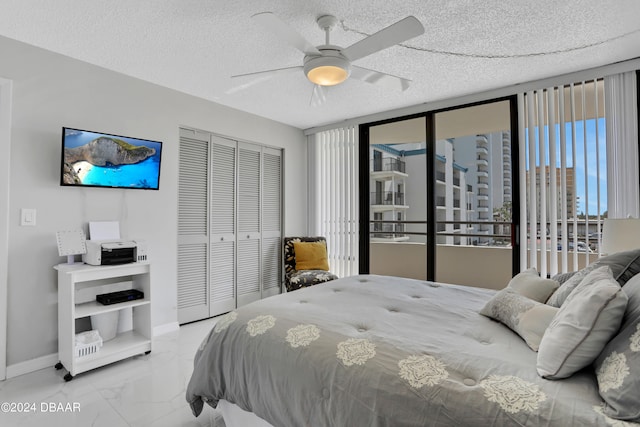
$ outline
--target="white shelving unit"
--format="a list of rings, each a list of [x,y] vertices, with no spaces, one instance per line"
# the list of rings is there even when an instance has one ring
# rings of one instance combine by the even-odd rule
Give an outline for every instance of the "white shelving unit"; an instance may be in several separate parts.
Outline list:
[[[67,382],[77,374],[142,353],[148,354],[151,350],[151,295],[150,264],[145,262],[136,262],[127,264],[108,266],[92,266],[84,264],[61,264],[54,267],[58,273],[58,348],[60,360],[55,369],[68,369],[64,378]],[[127,309],[131,310],[131,329],[117,334],[115,338],[105,342],[97,352],[76,358],[75,348],[76,320],[94,315]],[[102,305],[94,300],[86,302],[86,295],[102,293],[104,289],[117,284],[129,283],[131,288],[138,289],[144,293],[143,299],[108,305]],[[79,294],[84,294],[85,298],[80,298]]]

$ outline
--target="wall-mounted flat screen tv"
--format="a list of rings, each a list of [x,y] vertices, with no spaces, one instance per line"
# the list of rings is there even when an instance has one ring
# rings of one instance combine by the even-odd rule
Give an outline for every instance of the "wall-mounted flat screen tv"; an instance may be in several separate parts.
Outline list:
[[[62,127],[62,148],[61,177],[60,184],[64,186],[79,186],[142,189],[158,190],[159,186],[162,142],[122,136],[64,127]]]

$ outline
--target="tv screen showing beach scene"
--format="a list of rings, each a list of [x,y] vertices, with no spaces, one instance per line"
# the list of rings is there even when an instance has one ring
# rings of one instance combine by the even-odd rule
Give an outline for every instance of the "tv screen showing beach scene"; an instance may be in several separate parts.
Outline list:
[[[156,141],[62,127],[62,139],[61,186],[83,186],[158,190],[159,185],[162,142]]]

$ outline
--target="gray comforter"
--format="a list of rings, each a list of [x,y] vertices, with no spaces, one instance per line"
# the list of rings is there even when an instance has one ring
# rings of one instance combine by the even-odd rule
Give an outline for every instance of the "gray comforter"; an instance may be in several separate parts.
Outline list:
[[[552,381],[541,379],[536,372],[536,355],[519,336],[504,326],[477,313],[496,291],[383,276],[367,275],[341,279],[259,301],[222,316],[197,351],[186,397],[195,416],[199,415],[205,403],[215,407],[221,398],[252,412],[277,427],[326,426],[518,426],[576,426],[615,425],[615,421],[602,415],[596,380],[592,370],[584,370],[566,380]]]

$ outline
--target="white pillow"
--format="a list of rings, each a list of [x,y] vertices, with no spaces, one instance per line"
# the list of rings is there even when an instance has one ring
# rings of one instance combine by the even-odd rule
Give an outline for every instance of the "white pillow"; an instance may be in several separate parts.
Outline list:
[[[526,297],[544,304],[550,296],[559,288],[559,282],[551,279],[541,278],[535,268],[530,268],[518,274],[511,279],[508,285],[508,287],[512,288],[520,294]]]
[[[545,331],[559,309],[533,300],[516,292],[513,288],[507,287],[497,293],[483,308],[479,313],[483,315],[498,321],[502,323],[518,334],[527,344],[532,350],[537,351]]]
[[[547,379],[559,379],[568,377],[579,370],[591,364],[599,355],[607,343],[619,330],[628,300],[627,296],[613,277],[609,266],[602,266],[588,273],[566,299],[558,311],[541,340],[537,358],[537,370],[540,376]]]

